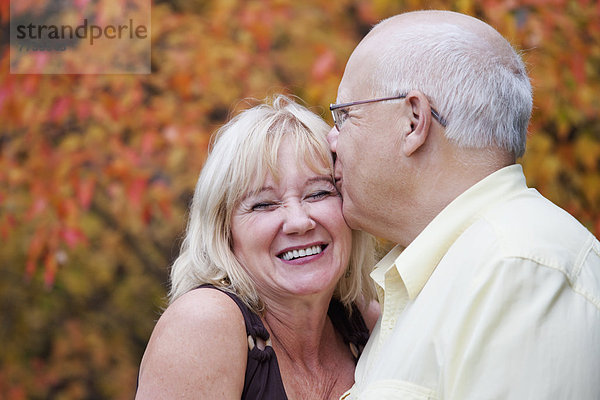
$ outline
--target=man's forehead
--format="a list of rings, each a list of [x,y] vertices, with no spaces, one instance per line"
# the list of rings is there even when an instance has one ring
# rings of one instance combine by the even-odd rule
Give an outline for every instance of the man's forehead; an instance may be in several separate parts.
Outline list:
[[[361,95],[361,91],[359,88],[361,82],[354,82],[357,75],[348,75],[348,79],[343,79],[339,86],[336,101],[338,103],[345,103],[354,101],[358,99]]]
[[[351,94],[349,90],[348,90],[344,80],[342,80],[338,88],[338,90],[336,100],[337,103],[343,103],[348,102],[351,97]]]
[[[347,64],[338,89],[337,98],[338,103],[356,100],[357,96],[364,96],[371,92],[370,83],[372,79],[372,74],[375,69],[373,58],[361,51],[360,45],[351,56]]]

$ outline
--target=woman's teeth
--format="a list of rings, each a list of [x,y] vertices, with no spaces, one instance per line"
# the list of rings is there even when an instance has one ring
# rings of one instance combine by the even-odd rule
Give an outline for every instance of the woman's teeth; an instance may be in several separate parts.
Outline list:
[[[302,249],[289,251],[284,253],[281,257],[282,259],[287,261],[303,257],[317,254],[321,252],[322,250],[321,246],[313,246]]]

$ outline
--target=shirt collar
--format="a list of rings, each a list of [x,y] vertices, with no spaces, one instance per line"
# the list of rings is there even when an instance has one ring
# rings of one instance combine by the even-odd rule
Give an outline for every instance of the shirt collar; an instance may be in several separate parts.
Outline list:
[[[371,278],[375,281],[375,283],[385,290],[385,276],[388,271],[394,266],[398,258],[402,251],[402,247],[400,245],[396,245],[375,265],[374,270],[370,273]]]
[[[518,194],[527,189],[521,165],[515,164],[503,168],[489,175],[465,191],[444,208],[404,250],[398,245],[376,264],[371,276],[380,287],[385,290],[385,275],[391,268],[395,266],[405,286],[410,299],[414,299],[422,289],[439,262],[453,243],[485,210]]]

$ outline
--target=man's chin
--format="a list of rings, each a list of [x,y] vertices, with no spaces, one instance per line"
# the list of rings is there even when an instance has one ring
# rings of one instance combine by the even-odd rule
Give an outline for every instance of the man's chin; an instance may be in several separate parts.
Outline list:
[[[344,219],[347,225],[352,229],[356,230],[360,230],[360,227],[355,217],[356,216],[355,209],[350,201],[343,201],[342,211]]]

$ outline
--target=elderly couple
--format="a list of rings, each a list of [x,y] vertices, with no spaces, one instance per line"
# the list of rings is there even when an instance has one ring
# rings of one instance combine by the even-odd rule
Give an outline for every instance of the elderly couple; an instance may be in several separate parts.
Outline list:
[[[158,321],[141,364],[137,398],[174,399],[600,399],[600,244],[596,238],[572,217],[527,186],[522,170],[515,160],[523,155],[532,104],[531,87],[521,58],[497,31],[475,18],[442,10],[399,14],[380,23],[362,40],[348,61],[332,110],[335,126],[331,129],[322,119],[284,96],[243,112],[221,128],[197,183],[182,252],[172,267],[170,305]],[[374,236],[398,244],[375,267]]]

